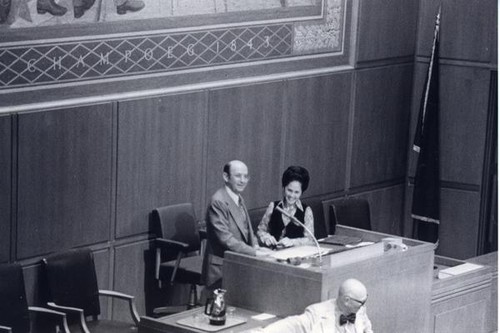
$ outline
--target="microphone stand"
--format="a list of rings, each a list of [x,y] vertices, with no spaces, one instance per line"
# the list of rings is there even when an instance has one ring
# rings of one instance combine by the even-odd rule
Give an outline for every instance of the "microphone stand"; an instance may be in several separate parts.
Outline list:
[[[319,262],[319,266],[323,265],[322,264],[322,256],[320,247],[319,243],[313,233],[306,227],[304,223],[300,222],[295,216],[293,216],[278,206],[274,207],[283,214],[288,217],[295,223],[303,227],[308,233],[312,238],[315,243],[316,246],[318,251]]]

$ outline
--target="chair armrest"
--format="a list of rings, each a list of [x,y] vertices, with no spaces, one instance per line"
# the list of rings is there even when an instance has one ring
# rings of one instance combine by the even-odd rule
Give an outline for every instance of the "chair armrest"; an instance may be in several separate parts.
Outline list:
[[[12,329],[10,327],[4,326],[0,326],[0,332],[5,333],[12,333]]]
[[[100,289],[99,291],[99,295],[104,296],[106,296],[118,298],[125,300],[130,300],[134,299],[134,296],[111,290],[104,290]]]
[[[135,324],[138,325],[140,321],[140,320],[136,307],[135,301],[135,297],[130,295],[115,291],[109,290],[99,290],[99,295],[102,296],[112,297],[128,301],[129,303],[129,308],[131,315],[132,318]]]
[[[187,251],[189,248],[189,244],[177,241],[161,238],[156,238],[155,242],[155,246],[158,248],[165,249],[169,249],[177,251]]]
[[[200,243],[200,249],[199,253],[203,258],[206,249],[206,245],[208,237],[206,227],[199,229]]]
[[[41,307],[29,306],[28,308],[30,312],[41,313],[47,316],[49,316],[55,318],[58,322],[59,327],[62,327],[64,333],[70,333],[69,328],[67,322],[66,314],[65,313]]]
[[[85,317],[83,309],[58,305],[52,302],[47,302],[47,305],[52,308],[59,311],[66,313],[75,314],[79,316],[79,323],[81,330],[85,333],[90,333],[85,321]]]

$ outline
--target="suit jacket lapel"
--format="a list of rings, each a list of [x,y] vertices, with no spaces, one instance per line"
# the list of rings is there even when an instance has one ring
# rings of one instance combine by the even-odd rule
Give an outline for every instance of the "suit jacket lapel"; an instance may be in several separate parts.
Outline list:
[[[248,231],[246,236],[245,234],[245,239],[250,242],[250,245],[254,246],[254,235],[251,222],[250,217],[247,210],[246,205],[243,198],[242,198],[240,194],[240,198],[241,202],[245,209],[244,208],[245,216],[245,221],[242,222],[247,224],[247,229]]]
[[[248,233],[245,233],[243,223],[245,223],[245,221],[241,221],[240,215],[241,217],[240,209],[229,195],[225,189],[224,189],[223,193],[231,215],[232,215],[234,221],[244,238],[245,242],[248,242]],[[248,219],[248,216],[245,218]]]

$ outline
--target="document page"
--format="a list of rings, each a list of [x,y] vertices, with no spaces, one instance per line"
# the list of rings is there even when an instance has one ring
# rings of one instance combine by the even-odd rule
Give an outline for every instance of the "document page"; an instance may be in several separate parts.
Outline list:
[[[440,270],[438,274],[439,279],[443,279],[448,277],[457,275],[465,273],[474,270],[478,269],[483,267],[483,266],[470,263],[465,263],[459,265]]]
[[[309,245],[302,246],[298,246],[279,250],[269,256],[279,260],[286,260],[289,258],[297,258],[295,257],[304,258],[314,256],[318,254],[318,247]],[[329,248],[320,248],[322,256],[323,255],[329,252]]]

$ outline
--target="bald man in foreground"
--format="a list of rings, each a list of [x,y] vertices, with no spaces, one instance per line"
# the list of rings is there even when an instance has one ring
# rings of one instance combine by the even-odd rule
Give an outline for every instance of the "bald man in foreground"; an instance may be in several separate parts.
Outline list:
[[[366,309],[364,305],[367,299],[367,291],[364,285],[359,281],[355,279],[348,279],[341,284],[339,290],[337,299],[331,299],[327,301],[308,306],[302,315],[291,316],[271,324],[258,332],[273,333],[359,333],[373,333],[371,323],[366,313]]]
[[[208,207],[206,216],[207,230],[207,244],[204,257],[202,273],[202,278],[205,285],[208,290],[213,290],[222,286],[222,269],[224,252],[228,250],[253,256],[259,256],[268,254],[270,250],[258,246],[256,237],[253,231],[249,215],[241,194],[247,186],[249,179],[248,168],[242,161],[234,160],[227,163],[223,169],[223,174],[224,186],[214,193],[211,199]]]

